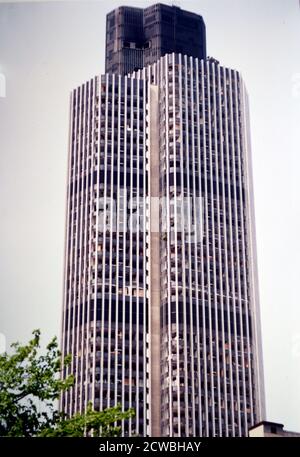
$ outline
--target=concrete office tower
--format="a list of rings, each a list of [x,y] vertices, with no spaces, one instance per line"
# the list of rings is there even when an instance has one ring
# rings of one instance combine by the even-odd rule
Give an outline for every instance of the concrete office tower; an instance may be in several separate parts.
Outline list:
[[[72,363],[68,371],[75,374],[75,386],[61,398],[61,409],[71,415],[84,409],[90,400],[98,410],[120,402],[124,408],[135,407],[137,417],[122,425],[123,435],[178,436],[247,436],[249,427],[264,419],[264,401],[256,259],[256,252],[247,94],[240,73],[222,66],[216,61],[172,53],[160,58],[157,62],[128,76],[109,74],[94,78],[72,92],[71,99],[70,141],[62,354],[73,354]]]
[[[106,30],[106,63],[105,72],[124,75],[157,62],[160,57],[173,52],[206,59],[206,34],[204,21],[201,16],[181,9],[177,7],[157,4],[147,8],[119,7],[107,15]]]

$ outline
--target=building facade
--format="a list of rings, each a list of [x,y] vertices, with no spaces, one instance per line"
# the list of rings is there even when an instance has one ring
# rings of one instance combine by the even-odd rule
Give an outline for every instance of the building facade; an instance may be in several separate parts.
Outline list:
[[[70,135],[62,354],[73,354],[72,363],[67,372],[75,375],[75,386],[61,397],[61,409],[70,415],[84,410],[90,400],[98,410],[121,403],[124,409],[134,407],[137,416],[122,425],[123,435],[160,436],[247,436],[249,428],[264,418],[264,399],[261,349],[250,143],[247,94],[240,73],[224,67],[214,60],[172,53],[159,58],[156,62],[127,76],[108,74],[94,78],[72,92],[71,98]]]
[[[284,425],[282,424],[266,421],[262,421],[249,429],[249,437],[259,438],[264,437],[269,437],[273,438],[278,437],[300,437],[300,433],[296,432],[288,431],[284,429]]]

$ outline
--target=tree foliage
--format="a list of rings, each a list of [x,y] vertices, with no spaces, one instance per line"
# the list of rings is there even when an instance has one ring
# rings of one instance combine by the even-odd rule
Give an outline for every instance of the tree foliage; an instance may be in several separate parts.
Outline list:
[[[116,406],[106,409],[101,412],[93,411],[91,403],[89,404],[87,410],[84,414],[77,414],[71,418],[60,421],[54,426],[43,430],[40,435],[45,437],[61,437],[66,436],[75,437],[79,437],[87,435],[107,437],[116,437],[121,435],[121,426],[116,424],[123,420],[128,419],[134,416],[134,410],[130,409],[123,412],[120,403]]]
[[[63,379],[62,370],[70,364],[70,356],[65,357],[63,367],[61,360],[61,353],[58,347],[57,339],[53,338],[47,346],[45,355],[40,353],[40,330],[34,330],[32,338],[26,346],[15,342],[11,345],[13,353],[10,355],[6,353],[0,355],[0,436],[84,436],[91,433],[95,436],[118,436],[121,432],[121,427],[115,425],[122,420],[128,419],[134,415],[134,410],[122,411],[121,404],[100,412],[93,411],[92,406],[88,405],[86,412],[69,418],[58,412],[55,406],[55,402],[63,391],[67,390],[74,384],[74,377],[71,375]]]

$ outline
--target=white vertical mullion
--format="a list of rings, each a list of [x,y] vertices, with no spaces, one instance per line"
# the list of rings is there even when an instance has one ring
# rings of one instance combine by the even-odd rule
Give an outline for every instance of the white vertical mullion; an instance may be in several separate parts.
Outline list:
[[[76,343],[76,352],[77,356],[76,361],[76,388],[75,407],[76,411],[82,412],[82,392],[81,388],[82,372],[79,372],[79,367],[81,367],[82,359],[82,353],[80,349],[80,334],[81,328],[80,323],[80,319],[82,308],[82,275],[83,253],[83,248],[82,244],[83,238],[83,224],[84,226],[83,217],[83,210],[84,190],[83,186],[84,176],[84,160],[85,138],[85,131],[86,101],[87,82],[82,86],[83,98],[82,129],[83,135],[80,134],[81,140],[81,149],[80,153],[81,159],[80,183],[81,183],[79,195],[79,203],[80,223],[78,231],[79,239],[79,265],[78,272],[79,270],[78,283],[78,307],[77,320]],[[80,399],[77,398],[80,391]],[[78,379],[80,374],[80,380]]]
[[[181,437],[181,412],[180,389],[180,360],[179,341],[180,337],[179,326],[179,303],[178,292],[179,286],[182,282],[183,279],[179,280],[178,269],[178,243],[177,236],[178,232],[177,209],[177,172],[175,167],[174,174],[174,190],[175,188],[174,197],[174,209],[175,207],[174,216],[174,237],[175,249],[176,269],[176,334],[177,338],[176,357],[176,362],[177,368],[176,372],[177,376],[177,398],[178,430],[178,436]],[[182,149],[182,103],[181,90],[182,66],[181,55],[178,55],[178,68],[177,73],[179,80],[179,104],[180,126],[180,156]],[[176,161],[177,159],[177,151],[176,153]],[[181,274],[179,278],[182,278]]]
[[[208,210],[207,177],[206,152],[206,111],[207,87],[205,87],[205,79],[207,79],[206,65],[204,61],[201,61],[201,73],[202,95],[203,117],[203,147],[204,177],[204,209],[205,221],[203,225],[203,235],[205,229],[205,238],[207,243],[208,237]],[[203,358],[204,362],[204,379],[205,401],[205,429],[206,436],[210,435],[209,434],[208,405],[208,388],[207,384],[208,374],[207,347],[207,340],[206,317],[206,299],[209,291],[205,290],[204,279],[204,256],[202,251],[202,263],[201,261],[202,269],[202,315],[203,337],[203,350],[204,354]],[[207,263],[207,246],[206,249],[206,265]]]
[[[76,294],[77,287],[76,283],[77,263],[77,249],[78,203],[78,189],[76,185],[77,192],[75,194],[75,186],[78,179],[78,158],[80,146],[79,145],[81,110],[81,98],[80,87],[78,87],[76,91],[77,108],[76,113],[76,124],[75,131],[76,129],[75,148],[74,170],[73,181],[73,192],[74,196],[73,203],[73,217],[72,224],[73,236],[74,242],[72,239],[72,264],[71,268],[73,273],[71,284],[72,285],[71,304],[72,323],[71,340],[71,346],[70,351],[72,355],[71,368],[71,373],[74,374],[74,370],[75,358],[73,354],[75,354],[75,345],[74,336],[75,332]],[[73,409],[75,390],[75,381],[70,390],[70,409],[69,413],[71,417],[73,413]]]
[[[199,295],[200,289],[203,299],[203,241],[200,237],[198,241],[198,230],[196,226],[195,260],[195,273],[196,281],[195,285],[196,295],[196,329],[197,351],[197,366],[198,388],[199,403],[198,407],[199,415],[199,435],[202,436],[202,390],[201,371],[202,363],[200,333],[202,330],[200,326],[200,318],[199,314],[200,308]],[[198,195],[201,213],[199,214],[200,218],[199,225],[200,223],[200,236],[203,236],[202,214],[201,175],[201,148],[200,143],[201,139],[200,130],[200,100],[199,87],[200,83],[199,78],[199,60],[195,58],[195,69],[196,91],[196,122],[197,128],[196,132],[197,140],[197,151],[195,151],[195,161],[197,152],[198,172],[198,187],[199,185]],[[194,181],[194,190],[196,187],[196,167],[193,171]],[[199,271],[200,269],[201,278],[201,287],[199,284]],[[198,244],[200,244],[200,258],[199,255],[199,249]],[[198,264],[200,266],[198,271]],[[198,214],[196,210],[195,214]]]
[[[190,136],[189,132],[189,113],[191,116],[191,122],[193,122],[193,59],[191,58],[187,59],[185,55],[185,93],[186,115],[186,168],[185,168],[187,175],[187,200],[184,199],[184,208],[187,212],[187,221],[188,227],[187,240],[187,254],[185,253],[188,259],[188,280],[185,285],[185,298],[188,290],[189,294],[189,310],[186,307],[185,312],[187,317],[189,311],[189,314],[189,330],[186,320],[185,331],[185,363],[187,369],[188,359],[190,362],[191,377],[186,374],[185,380],[186,392],[186,436],[190,436],[190,421],[193,431],[191,436],[195,436],[195,422],[194,418],[195,414],[194,375],[194,350],[193,337],[194,333],[193,320],[192,276],[191,253],[191,224],[192,214],[191,195],[190,172],[190,167],[194,162],[194,146],[192,143],[191,152],[191,162],[190,159],[190,137],[193,143],[193,123]],[[189,379],[191,388],[193,401],[191,403],[191,418],[189,411]],[[191,102],[188,97],[188,84],[190,84]],[[187,336],[189,332],[189,346],[187,346]],[[185,239],[185,221],[184,223],[184,241]],[[193,189],[193,196],[194,198],[195,189]],[[185,220],[185,213],[184,215],[184,222]],[[186,260],[185,262],[185,269],[186,267]]]
[[[84,405],[84,411],[86,409],[88,402],[90,380],[89,379],[90,333],[90,300],[91,278],[91,258],[92,254],[91,250],[92,226],[92,217],[91,204],[93,193],[93,169],[92,160],[93,150],[91,146],[94,140],[94,126],[96,117],[95,98],[95,78],[90,81],[90,94],[89,111],[88,128],[87,159],[87,163],[86,174],[87,178],[86,193],[86,214],[87,234],[88,242],[86,239],[86,265],[85,269],[86,281],[85,289],[86,293],[86,321],[83,313],[83,326],[85,334],[85,339],[83,348],[85,365],[85,369],[84,398],[85,398]]]
[[[145,173],[145,182],[144,186],[145,196],[144,206],[145,222],[145,235],[144,239],[145,251],[148,255],[148,261],[145,254],[145,264],[144,279],[145,289],[144,322],[147,332],[145,335],[145,346],[148,346],[146,355],[147,363],[145,371],[145,379],[146,391],[148,388],[148,394],[147,394],[144,408],[146,429],[149,434],[151,433],[151,406],[148,400],[151,396],[151,391],[150,378],[151,374],[150,365],[150,318],[151,306],[149,292],[150,294],[150,284],[148,280],[150,277],[151,268],[150,267],[150,256],[146,246],[149,245],[150,235],[150,225],[149,210],[150,206],[149,202],[150,188],[150,171],[149,167],[150,161],[150,151],[149,147],[148,132],[146,135],[146,117],[145,119],[145,131],[144,135],[146,148]],[[150,77],[151,67],[148,67],[147,74],[147,83],[145,82],[145,111],[148,120],[149,116],[150,88]],[[149,420],[149,424],[147,427],[147,417]]]
[[[166,189],[165,202],[166,214],[164,215],[166,222],[165,226],[166,232],[166,239],[167,253],[166,251],[167,265],[167,326],[166,330],[167,334],[168,372],[170,380],[167,393],[168,403],[169,436],[173,436],[173,419],[172,396],[172,346],[171,337],[172,333],[171,312],[171,247],[170,216],[170,133],[170,127],[169,110],[170,106],[169,99],[169,84],[171,80],[169,73],[169,67],[168,58],[165,58],[164,75],[161,75],[160,81],[160,85],[165,84],[165,91],[164,91],[166,100],[165,113],[165,121],[164,130],[166,149],[165,159],[166,163]],[[174,80],[175,76],[174,61],[174,54],[172,54],[171,59],[172,82],[172,86],[171,90],[173,99],[172,103],[173,119],[173,157],[175,157],[176,152],[174,122],[175,115],[174,108]],[[160,154],[164,153],[161,149]],[[163,71],[163,64],[161,67]]]
[[[86,91],[88,95],[88,100],[86,108],[86,113],[87,123],[85,120],[85,125],[87,125],[87,133],[86,131],[84,140],[85,148],[83,174],[83,183],[85,178],[85,185],[83,190],[84,208],[84,218],[83,216],[84,223],[83,236],[84,240],[83,257],[83,283],[82,312],[81,333],[82,331],[81,340],[81,410],[85,411],[86,399],[84,386],[87,384],[86,379],[86,370],[84,370],[84,363],[86,359],[86,349],[85,340],[88,339],[88,334],[85,322],[85,311],[88,306],[87,303],[87,281],[88,255],[89,253],[87,247],[88,219],[89,214],[88,211],[89,191],[88,187],[89,175],[89,171],[88,167],[89,161],[90,122],[91,91],[92,81],[89,81],[86,85]],[[84,401],[82,400],[84,395]]]
[[[147,102],[148,100],[147,91],[146,70],[144,67],[142,71],[143,95],[143,160],[143,196],[142,200],[143,204],[143,272],[143,321],[141,324],[143,327],[143,378],[143,426],[142,435],[147,437],[147,352],[147,324],[146,318],[148,298],[147,295],[147,256],[146,242],[147,220],[146,206],[147,202],[147,192],[146,183],[147,169],[146,165],[148,157],[147,148],[146,133],[147,111]]]
[[[169,109],[170,105],[169,100],[169,95],[170,81],[172,81],[172,85],[171,89],[172,93],[173,132],[173,159],[176,165],[176,146],[175,123],[175,117],[176,113],[175,108],[175,55],[173,52],[171,66],[172,72],[172,76],[170,79],[169,71],[168,58],[165,58],[165,72],[164,79],[161,76],[161,85],[164,80],[165,85],[165,96],[167,101],[165,109],[166,115],[165,123],[166,147],[166,207],[167,213],[165,217],[167,222],[166,226],[167,234],[167,283],[168,287],[167,296],[168,334],[167,339],[168,343],[168,368],[170,380],[168,396],[169,418],[169,434],[171,438],[174,434],[173,425],[173,403],[172,368],[172,333],[171,310],[172,295],[171,280],[171,251],[172,239],[170,221],[170,170],[170,128]],[[175,184],[173,183],[173,189]]]
[[[147,195],[148,191],[146,182],[148,173],[146,164],[148,157],[146,134],[147,111],[148,95],[148,84],[146,78],[146,69],[142,69],[143,75],[143,200],[142,198],[143,204],[143,320],[142,324],[144,329],[143,334],[143,436],[147,436],[147,358],[148,360],[147,353],[147,320],[148,304],[147,281],[147,270],[148,266],[146,244],[147,220],[147,213],[146,209],[147,201]]]
[[[65,235],[65,254],[64,277],[64,288],[63,292],[64,296],[64,312],[62,320],[62,366],[64,366],[64,357],[68,354],[70,341],[71,314],[70,297],[72,293],[72,275],[73,245],[73,217],[74,187],[73,183],[74,179],[74,172],[72,172],[72,160],[74,159],[75,151],[74,143],[76,144],[74,137],[76,136],[76,110],[74,116],[74,97],[76,92],[72,91],[70,95],[70,112],[69,135],[68,169],[67,182],[67,190],[66,207],[67,209],[65,222],[66,226]],[[66,413],[67,397],[68,399],[69,392],[64,392],[60,399],[60,408],[62,411],[63,401],[64,398],[64,405],[63,412]],[[65,367],[66,375],[70,369]],[[71,184],[73,192],[70,192]],[[75,105],[77,107],[76,102]]]
[[[236,366],[236,358],[237,354],[236,347],[236,334],[235,305],[235,284],[234,261],[233,238],[232,215],[233,197],[231,191],[231,182],[232,168],[231,164],[232,160],[232,119],[231,117],[232,113],[230,108],[231,98],[231,87],[230,70],[228,70],[228,75],[226,75],[226,83],[228,87],[229,111],[230,127],[227,126],[227,140],[230,132],[231,136],[231,141],[229,144],[227,151],[227,168],[228,190],[229,230],[230,256],[230,260],[231,282],[230,286],[231,300],[231,304],[229,308],[229,314],[232,308],[233,322],[233,334],[231,331],[231,321],[229,318],[230,326],[230,333],[234,348],[232,348],[232,341],[231,344],[231,357],[232,379],[231,386],[232,390],[233,414],[233,436],[236,436],[236,421],[237,417],[236,400],[236,395],[233,394],[233,389],[236,385],[237,373],[237,368],[235,368],[235,382],[233,382],[233,367]]]
[[[102,299],[101,322],[101,334],[100,357],[100,410],[103,410],[104,407],[103,402],[104,378],[104,327],[105,305],[105,298],[106,276],[106,258],[107,254],[106,241],[106,233],[107,229],[106,224],[106,218],[107,214],[106,210],[107,200],[107,160],[108,138],[108,107],[109,91],[110,77],[107,73],[106,78],[106,86],[105,109],[105,142],[103,164],[104,162],[104,179],[103,206],[103,232],[102,236],[103,240],[103,247],[102,270]]]
[[[215,219],[216,193],[214,187],[214,180],[216,171],[215,164],[213,161],[213,148],[215,145],[216,129],[215,125],[216,119],[215,100],[214,63],[211,63],[211,69],[208,63],[209,69],[209,99],[209,111],[210,119],[209,123],[210,129],[210,149],[209,153],[210,161],[211,207],[211,222],[212,260],[212,270],[211,295],[211,325],[212,369],[211,375],[212,383],[212,402],[213,406],[212,410],[213,416],[213,436],[218,436],[217,432],[216,421],[217,423],[216,399],[218,395],[214,390],[218,390],[219,380],[215,373],[218,373],[218,327],[217,312],[216,271],[216,260],[215,237]],[[214,151],[214,156],[216,155]],[[212,122],[213,119],[214,125]]]
[[[83,273],[83,269],[85,261],[85,248],[83,244],[85,237],[84,205],[85,195],[84,183],[85,169],[85,157],[86,135],[86,115],[88,108],[86,101],[86,95],[88,88],[89,83],[87,81],[84,85],[84,104],[83,127],[82,154],[82,159],[81,163],[82,168],[81,175],[81,198],[80,211],[81,215],[80,238],[80,268],[79,266],[80,275],[78,308],[77,343],[77,355],[78,367],[80,376],[79,387],[80,396],[79,401],[79,410],[82,414],[82,381],[83,375],[82,371],[83,363],[83,330],[82,325],[80,322],[81,315],[83,318],[84,304],[84,293],[82,285],[82,281],[84,284]],[[78,392],[77,395],[78,398]]]
[[[208,133],[209,131],[208,149],[205,151],[206,157],[209,156],[209,170],[210,192],[210,213],[212,230],[211,231],[211,237],[209,231],[209,218],[207,213],[207,257],[208,289],[208,305],[209,327],[209,337],[210,359],[210,377],[211,387],[210,391],[211,409],[211,414],[212,436],[215,436],[215,422],[214,377],[213,372],[214,374],[214,349],[213,344],[214,338],[212,326],[212,305],[213,285],[211,284],[211,280],[214,275],[210,275],[211,253],[209,245],[209,240],[212,240],[213,252],[214,254],[214,201],[213,178],[212,155],[211,147],[212,141],[211,112],[211,103],[210,99],[211,93],[210,87],[211,81],[209,62],[206,62],[207,88],[208,116]],[[206,173],[206,181],[208,177],[208,173]],[[214,257],[212,264],[214,269]]]
[[[130,77],[130,92],[131,96],[130,105],[130,110],[131,114],[130,121],[130,205],[129,209],[130,219],[130,247],[129,251],[130,263],[129,286],[130,291],[129,322],[129,408],[133,407],[132,406],[132,349],[133,327],[132,322],[133,318],[132,309],[132,303],[133,299],[132,295],[133,283],[133,220],[133,152],[133,120],[134,114],[133,110],[134,88],[134,79]],[[129,422],[129,437],[132,433],[132,420],[130,417]]]
[[[109,208],[110,208],[109,213],[110,218],[109,223],[109,259],[108,263],[109,267],[108,302],[108,326],[107,357],[108,355],[107,364],[107,407],[110,407],[111,367],[111,345],[112,323],[112,274],[113,252],[112,253],[114,226],[113,228],[114,204],[114,151],[115,131],[114,127],[115,115],[115,74],[112,74],[112,86],[111,109],[112,114],[111,117],[111,137],[110,160],[111,167],[110,174],[110,180],[109,189],[110,187]]]
[[[228,416],[227,393],[227,383],[226,385],[227,378],[226,355],[225,347],[226,343],[224,316],[224,301],[223,278],[223,259],[225,266],[226,262],[225,253],[223,257],[222,253],[225,242],[226,233],[224,233],[224,227],[226,226],[225,209],[226,201],[225,203],[224,176],[224,155],[223,146],[224,142],[223,133],[223,123],[222,116],[223,112],[221,104],[221,91],[225,90],[221,82],[220,71],[220,67],[218,64],[218,88],[219,94],[218,101],[219,127],[220,149],[218,152],[218,167],[217,165],[218,174],[222,186],[221,199],[219,194],[218,197],[218,209],[219,207],[218,215],[219,235],[218,239],[219,247],[219,259],[220,297],[221,326],[222,330],[222,353],[223,375],[223,386],[224,392],[223,396],[224,408],[225,430],[225,436],[228,436]],[[223,213],[223,230],[221,230],[220,215],[221,208]],[[222,235],[224,238],[224,242],[222,242]],[[226,275],[226,266],[225,267],[225,277]],[[223,435],[223,429],[222,431],[222,437]]]
[[[125,409],[125,344],[126,346],[125,332],[127,331],[126,327],[125,318],[126,303],[125,288],[127,289],[126,280],[126,252],[127,244],[126,240],[127,228],[127,102],[128,80],[127,75],[124,78],[124,166],[123,170],[124,176],[124,192],[123,197],[124,201],[123,206],[124,213],[123,222],[123,293],[122,332],[122,403],[122,411],[126,410]],[[122,433],[124,436],[124,421],[122,421]]]
[[[218,141],[217,141],[219,134],[217,126],[217,109],[216,86],[216,78],[215,65],[213,62],[212,67],[213,91],[214,134],[214,163],[212,168],[215,174],[216,190],[216,194],[213,203],[213,216],[212,220],[213,224],[213,254],[214,262],[213,260],[214,276],[214,292],[215,314],[215,342],[216,364],[216,368],[214,371],[216,372],[217,388],[218,430],[218,436],[222,436],[221,402],[220,372],[219,334],[219,303],[218,298],[219,294],[217,290],[217,283],[218,277],[216,271],[217,260],[216,247],[215,214],[217,217],[217,228],[218,240],[220,235],[220,213],[219,190],[218,156]]]
[[[119,390],[121,386],[118,381],[119,377],[118,365],[119,353],[119,343],[118,339],[119,331],[119,310],[120,304],[119,281],[119,261],[120,239],[120,230],[119,232],[120,224],[120,155],[121,143],[120,139],[121,121],[121,112],[122,82],[123,78],[119,75],[117,79],[118,81],[118,115],[117,138],[117,152],[116,150],[117,158],[117,195],[116,208],[117,212],[116,217],[116,273],[115,271],[116,279],[115,284],[116,310],[115,323],[116,321],[115,334],[115,364],[114,371],[115,381],[114,385],[115,391],[114,400],[115,406],[118,402],[118,396]],[[124,256],[123,259],[124,262]]]
[[[195,146],[194,123],[195,121],[194,116],[195,112],[194,107],[194,80],[195,60],[190,56],[189,61],[190,78],[189,76],[191,98],[190,102],[191,128],[191,141],[192,145],[191,150],[192,182],[191,181],[192,193],[190,189],[190,177],[189,154],[189,149],[187,152],[187,160],[188,179],[189,227],[188,226],[189,238],[188,244],[189,252],[189,280],[190,320],[190,340],[189,357],[191,365],[191,418],[189,416],[189,422],[191,419],[192,426],[192,436],[196,436],[195,395],[195,362],[194,345],[195,325],[193,317],[194,313],[193,312],[195,305],[193,298],[193,291],[195,293],[196,289],[195,288],[196,280],[195,276],[196,268],[196,258],[194,255],[194,275],[192,271],[192,241],[191,237],[192,223],[192,214],[194,214],[194,227],[196,227],[196,208],[195,203],[197,194],[195,184]],[[197,234],[193,232],[193,244],[197,246]],[[190,426],[189,428],[189,437],[190,435]],[[193,205],[189,205],[191,201]]]
[[[136,389],[136,415],[135,419],[136,425],[135,430],[135,434],[139,434],[139,374],[140,349],[139,344],[140,321],[139,320],[139,308],[140,302],[139,298],[140,294],[140,285],[139,281],[140,271],[140,236],[141,232],[140,221],[140,156],[139,152],[140,144],[140,77],[138,74],[136,91],[137,95],[137,128],[136,132],[137,138],[136,152],[137,176],[137,197],[136,195],[137,203],[136,240],[137,243],[136,248],[136,289],[137,293],[136,302],[136,379],[135,383]]]
[[[225,126],[226,148],[226,163],[227,173],[226,173],[228,193],[227,202],[227,207],[225,197],[224,199],[225,203],[224,212],[226,207],[226,215],[224,227],[225,233],[224,237],[225,239],[226,272],[227,305],[227,322],[229,353],[229,366],[230,378],[229,382],[231,402],[231,418],[232,436],[235,436],[234,413],[233,381],[232,344],[231,324],[230,311],[230,295],[231,291],[229,281],[229,271],[232,271],[232,265],[229,265],[228,252],[230,252],[231,261],[232,263],[231,236],[231,209],[230,186],[230,179],[229,146],[228,121],[227,98],[228,85],[227,82],[227,73],[225,68],[223,68],[224,85],[225,87],[224,95],[225,101],[224,100],[225,108]],[[228,229],[227,228],[227,216],[229,216]],[[227,235],[228,231],[230,240],[227,239]],[[225,195],[225,185],[223,189]]]
[[[237,406],[236,415],[238,423],[238,435],[241,436],[241,429],[240,406],[239,376],[238,361],[238,352],[237,331],[236,301],[237,303],[236,295],[236,277],[234,265],[232,264],[233,279],[232,284],[234,299],[233,299],[234,333],[235,352],[236,382],[235,384],[236,388],[236,396]],[[233,86],[231,74],[231,70],[229,71],[230,91],[230,111],[231,129],[231,133],[232,161],[231,159],[232,168],[233,188],[234,190],[233,195],[234,201],[232,211],[234,214],[235,220],[236,224],[236,214],[237,200],[236,195],[235,162],[235,146],[234,141],[235,137],[235,133],[233,125],[234,124],[233,101]],[[237,239],[238,234],[236,230],[236,225],[233,226],[231,216],[232,251],[234,263],[235,264],[238,257],[238,243],[233,241],[234,232]]]
[[[75,210],[75,206],[77,197],[75,193],[75,185],[77,169],[77,157],[78,151],[77,142],[78,132],[79,116],[78,109],[79,101],[78,88],[74,91],[76,111],[75,112],[75,124],[74,131],[75,129],[73,152],[73,162],[72,185],[73,189],[72,194],[71,232],[70,264],[70,289],[71,291],[69,295],[69,326],[68,331],[69,335],[68,340],[68,349],[69,353],[73,354],[74,323],[75,317],[75,305],[74,294],[75,294],[73,286],[75,275],[75,268],[73,264],[75,256],[75,245],[76,229],[74,228],[76,221],[77,214]],[[68,412],[71,417],[74,386],[71,386],[70,390],[66,393],[69,399]],[[71,364],[68,369],[69,373],[73,373],[73,367],[74,361],[72,356]]]
[[[237,178],[234,180],[239,182],[238,183],[240,191],[240,198],[236,200],[236,225],[237,241],[238,275],[238,289],[239,303],[240,325],[240,349],[241,355],[242,377],[243,394],[242,394],[244,406],[243,405],[244,419],[244,434],[248,432],[247,422],[246,399],[245,367],[244,352],[244,341],[243,318],[243,302],[245,297],[242,296],[241,287],[241,277],[240,256],[239,251],[242,246],[242,252],[241,256],[243,261],[244,249],[242,226],[243,210],[242,212],[243,202],[243,189],[241,180],[240,153],[240,139],[239,116],[240,111],[239,108],[239,103],[237,95],[238,94],[237,73],[234,71],[234,89],[235,111],[235,132],[237,139],[237,146],[235,162],[235,171],[236,169],[236,162],[238,162]],[[239,239],[238,216],[240,216],[240,224],[241,240]],[[238,411],[242,411],[240,407]],[[240,434],[243,434],[242,429]],[[245,277],[245,270],[244,275]]]
[[[96,203],[96,222],[95,220],[96,235],[95,246],[96,244],[95,267],[94,301],[93,314],[93,342],[92,365],[92,403],[95,408],[95,404],[96,362],[96,347],[98,326],[97,323],[97,303],[99,294],[98,293],[98,267],[100,263],[98,260],[98,245],[100,236],[99,233],[99,209],[100,187],[100,171],[102,159],[101,154],[101,119],[102,115],[101,112],[102,108],[101,101],[102,90],[100,90],[100,85],[102,88],[102,79],[100,75],[99,81],[96,79],[95,88],[95,100],[98,100],[99,117],[98,124],[97,144],[93,144],[93,163],[95,159],[96,170],[92,169],[94,174],[95,170],[96,172],[96,201],[94,201],[94,184],[93,189],[93,198],[91,212]],[[103,233],[101,234],[102,246],[102,258],[104,254],[103,245]],[[103,280],[101,286],[103,290]],[[94,151],[95,145],[96,147],[96,151]],[[99,386],[101,386],[99,378]]]
[[[182,137],[181,160],[181,230],[182,268],[182,282],[183,314],[183,321],[181,321],[183,337],[183,349],[184,379],[184,410],[185,436],[188,436],[188,392],[187,359],[187,303],[186,296],[187,292],[186,263],[185,240],[185,217],[184,210],[185,192],[184,177],[185,173],[189,173],[188,167],[184,171],[184,158],[188,158],[188,141],[189,137],[188,132],[188,119],[187,96],[187,56],[184,56],[183,69],[184,67],[184,84],[181,82],[181,100],[185,100],[185,121],[186,119],[185,129],[182,122]],[[185,139],[186,143],[184,146],[183,134],[185,131]],[[182,75],[181,80],[182,82]]]
[[[253,391],[252,368],[251,351],[253,347],[250,336],[249,323],[249,319],[251,319],[251,311],[250,307],[253,299],[253,304],[256,297],[249,297],[248,293],[247,278],[249,278],[250,274],[247,256],[250,256],[250,247],[247,243],[247,233],[246,229],[247,225],[247,216],[249,209],[246,202],[246,194],[249,190],[249,177],[246,168],[246,163],[245,156],[249,161],[249,155],[250,151],[247,150],[247,142],[245,141],[247,132],[247,115],[245,109],[245,87],[243,82],[240,78],[239,85],[241,120],[242,120],[241,125],[242,132],[241,139],[241,143],[239,143],[239,151],[240,187],[245,186],[242,202],[240,210],[241,212],[241,225],[242,231],[243,259],[244,283],[244,295],[246,319],[246,350],[248,365],[248,386],[249,392],[248,397],[246,394],[246,401],[249,399],[251,415],[251,425],[255,423],[254,416],[254,404]],[[247,423],[246,434],[249,425],[247,419]],[[247,404],[245,408],[247,415]],[[259,389],[259,385],[257,385],[257,389]],[[249,222],[251,224],[250,219]]]
[[[152,371],[151,366],[151,307],[151,281],[152,277],[151,275],[152,271],[151,266],[152,266],[151,251],[151,174],[150,170],[151,164],[151,156],[150,133],[151,111],[151,95],[150,91],[151,85],[151,79],[153,71],[153,67],[148,66],[148,71],[148,75],[147,75],[149,83],[147,89],[147,114],[148,126],[147,133],[148,131],[147,146],[147,160],[148,158],[147,170],[148,182],[146,202],[147,214],[147,238],[149,261],[147,265],[148,270],[148,277],[146,276],[147,285],[148,289],[147,294],[148,302],[147,317],[148,321],[149,337],[149,352],[148,350],[149,358],[149,365],[148,363],[149,371],[149,380],[148,378],[149,394],[148,396],[149,400],[149,428],[150,436],[152,436],[152,405],[150,400],[152,397],[152,388],[151,375]]]
[[[76,240],[75,247],[76,245],[75,254],[75,276],[74,305],[75,303],[73,318],[74,316],[73,325],[73,349],[75,356],[75,362],[73,357],[72,370],[74,374],[74,364],[75,366],[75,381],[72,394],[73,392],[72,406],[75,404],[73,412],[77,412],[78,386],[78,336],[79,314],[79,300],[76,298],[78,285],[78,264],[80,264],[81,251],[78,257],[78,244],[80,250],[80,247],[78,238],[80,238],[80,226],[79,222],[80,206],[80,189],[79,185],[81,176],[80,173],[81,153],[82,143],[81,138],[82,122],[83,114],[82,110],[84,111],[82,100],[84,96],[83,93],[83,86],[81,86],[79,90],[80,94],[80,106],[79,129],[79,150],[77,156],[77,172],[76,179],[78,184],[76,198],[77,202],[76,213]],[[77,329],[75,325],[76,320],[75,313],[76,315],[76,306],[77,308]],[[76,331],[76,337],[74,336]]]

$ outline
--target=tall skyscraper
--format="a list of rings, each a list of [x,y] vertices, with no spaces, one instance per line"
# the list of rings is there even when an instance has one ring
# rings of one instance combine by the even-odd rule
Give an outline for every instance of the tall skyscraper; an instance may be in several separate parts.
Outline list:
[[[261,348],[250,142],[247,94],[239,72],[221,66],[215,59],[206,59],[200,35],[200,58],[185,41],[181,54],[177,49],[167,54],[158,47],[158,59],[145,67],[125,76],[127,69],[139,67],[123,49],[119,63],[106,62],[107,66],[116,65],[116,72],[96,77],[74,90],[71,96],[70,135],[62,354],[72,353],[72,363],[67,372],[75,374],[75,386],[61,398],[61,409],[71,415],[84,409],[90,400],[98,410],[121,402],[124,409],[135,407],[136,417],[121,426],[124,435],[179,436],[248,436],[248,428],[264,418],[264,396]],[[132,27],[141,30],[141,19],[149,10],[169,12],[169,17],[190,17],[190,13],[162,5],[146,9],[120,8],[108,15],[108,22],[120,13]],[[194,22],[203,24],[202,19],[192,14]]]

